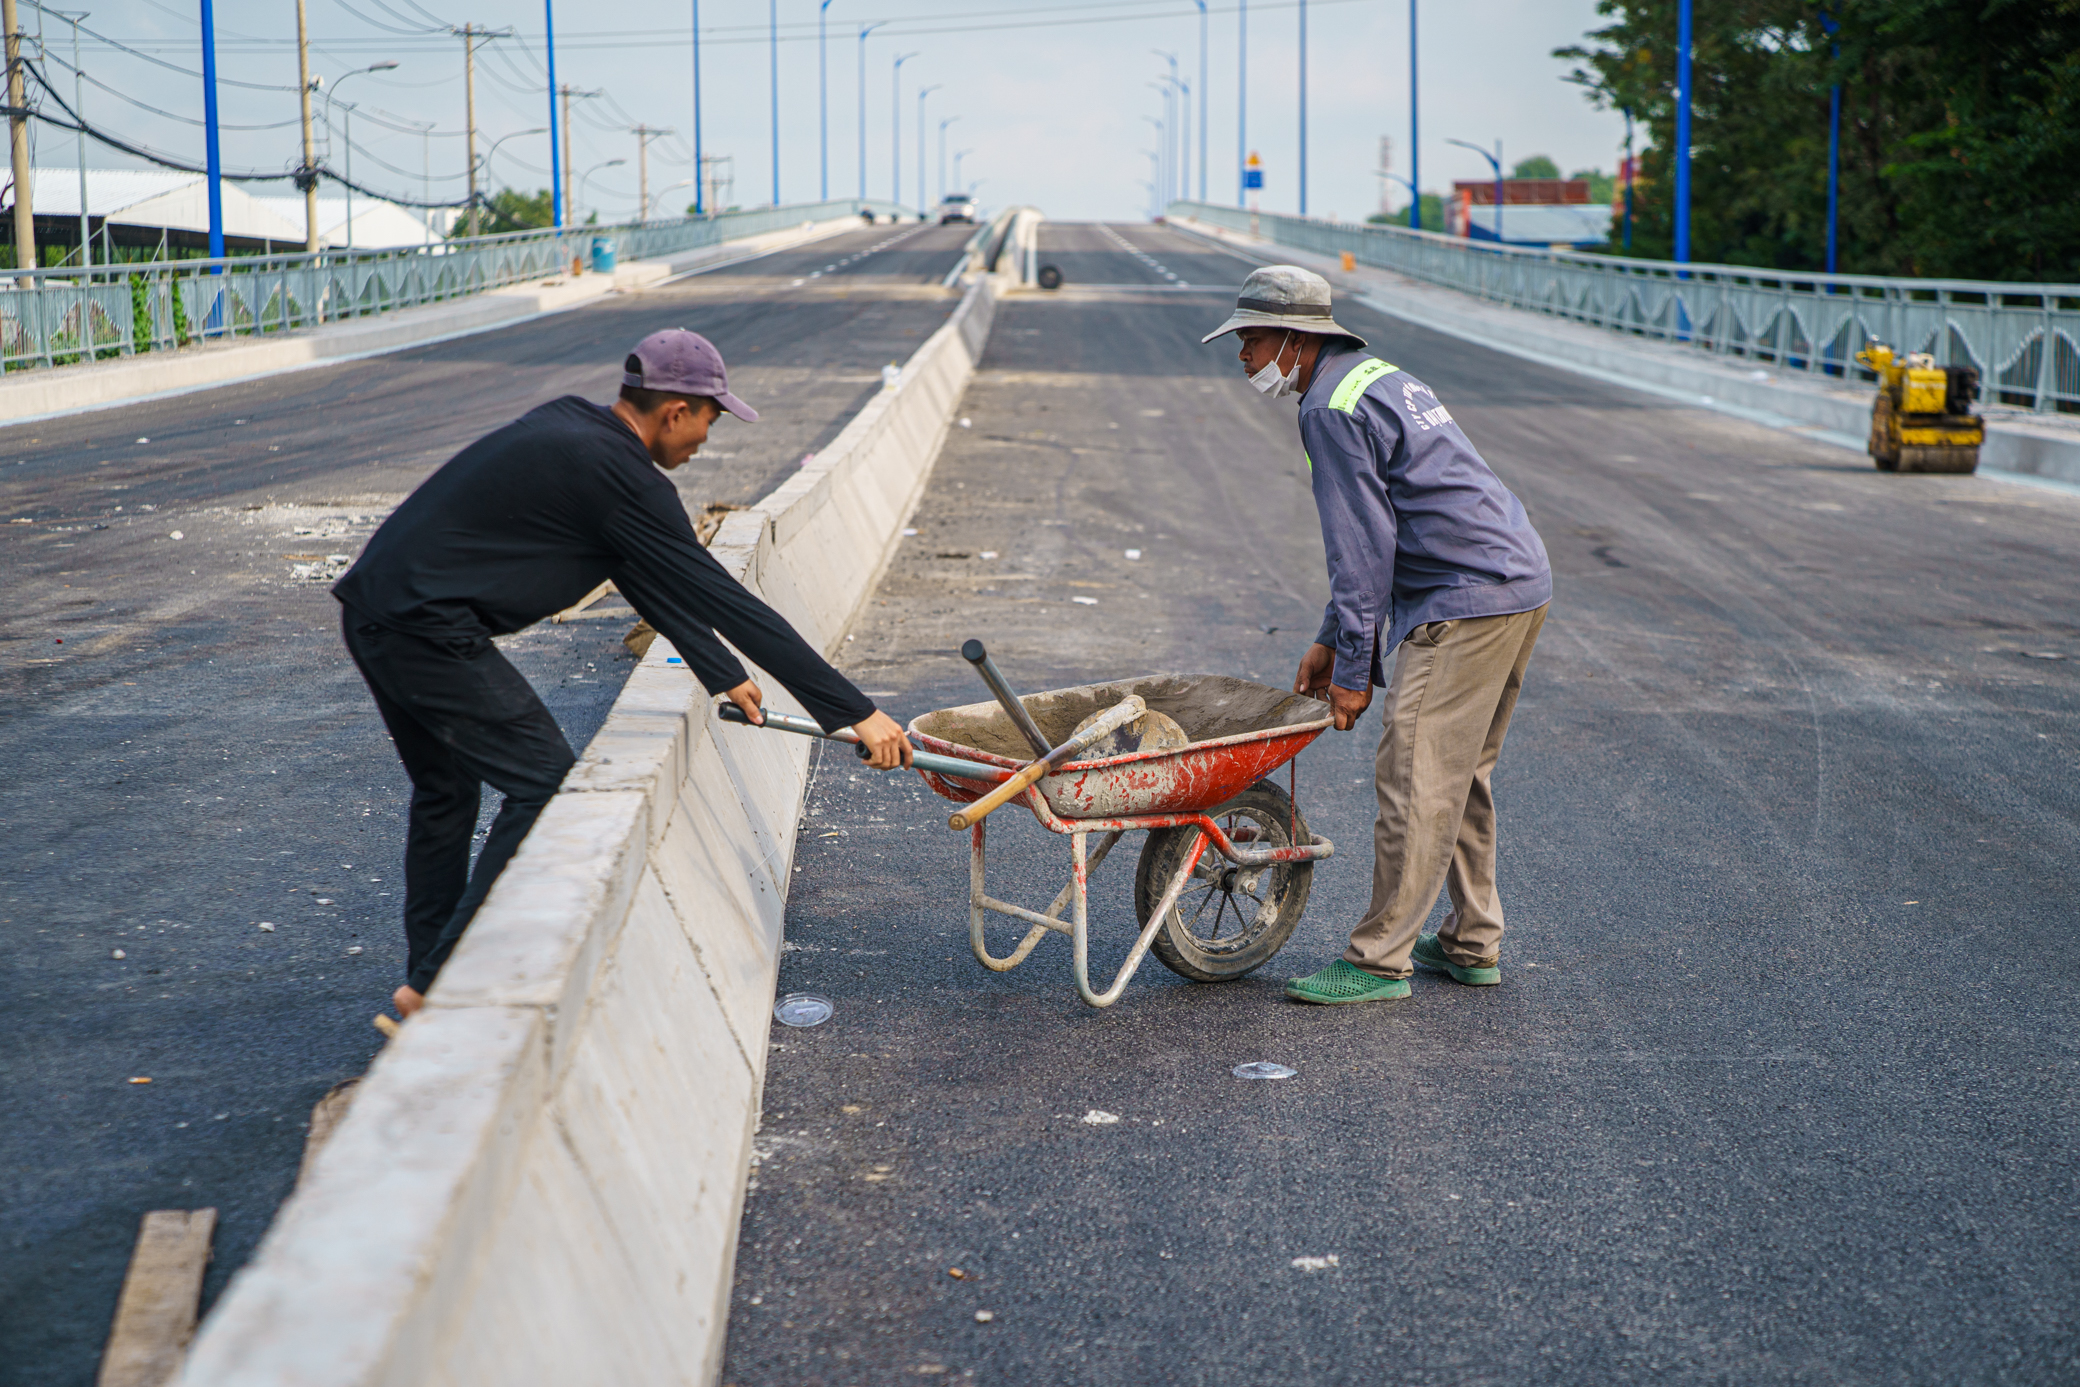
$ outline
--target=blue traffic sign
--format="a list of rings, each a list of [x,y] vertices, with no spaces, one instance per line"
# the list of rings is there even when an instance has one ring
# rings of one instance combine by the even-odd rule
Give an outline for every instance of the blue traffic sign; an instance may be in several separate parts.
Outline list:
[[[1262,169],[1246,169],[1244,176],[1244,187],[1249,190],[1261,190],[1264,185]]]

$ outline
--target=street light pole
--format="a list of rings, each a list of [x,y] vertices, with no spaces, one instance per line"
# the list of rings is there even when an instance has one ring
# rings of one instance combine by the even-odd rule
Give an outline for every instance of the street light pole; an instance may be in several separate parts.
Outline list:
[[[1830,85],[1829,146],[1827,207],[1826,270],[1830,275],[1838,272],[1838,221],[1840,145],[1841,86],[1838,80]],[[1831,39],[1838,31],[1840,25],[1823,9],[1819,15],[1819,21]],[[1831,56],[1838,63],[1840,55],[1839,43],[1831,43]]]
[[[900,70],[903,63],[921,54],[914,52],[895,57],[893,64],[892,95],[892,125],[891,129],[892,151],[892,193],[891,200],[900,216],[901,183],[900,174]]]
[[[1173,181],[1172,174],[1171,142],[1167,133],[1159,143],[1162,159],[1157,171],[1158,194],[1164,205],[1168,202]],[[1174,131],[1173,110],[1174,86],[1160,78],[1147,84],[1150,89],[1156,90],[1163,99],[1163,111],[1162,128],[1167,132]]]
[[[343,129],[345,176],[343,187],[345,196],[347,249],[352,250],[354,245],[352,202],[351,137],[351,105],[346,105]],[[350,72],[335,80],[326,91],[328,122],[337,100],[336,95],[337,87],[352,77],[372,72],[396,69],[400,64],[394,60],[385,60]]]
[[[939,155],[938,184],[942,203],[948,190],[946,181],[947,165],[946,132],[948,126],[960,119],[956,116],[944,118],[938,124],[938,151]]]
[[[1165,59],[1169,67],[1168,77],[1172,89],[1165,92],[1165,118],[1173,134],[1178,128],[1175,106],[1176,90],[1179,86],[1177,54],[1161,49],[1152,49],[1156,55]],[[1187,152],[1183,149],[1175,150],[1167,144],[1164,149],[1166,167],[1163,177],[1166,204],[1174,194],[1178,179],[1179,155]]]
[[[771,137],[772,203],[776,207],[781,203],[780,184],[779,117],[777,45],[777,0],[769,0],[769,78]]]
[[[492,159],[498,147],[511,138],[518,138],[538,134],[547,133],[547,127],[538,127],[509,133],[492,143],[487,150],[483,160],[483,167],[488,178]]]
[[[84,158],[85,130],[76,131],[77,164],[80,202],[79,224],[80,228],[80,264],[83,269],[91,266],[91,239],[88,188]],[[72,24],[75,87],[74,112],[81,124],[85,125],[83,101],[83,73],[80,65],[79,42],[79,24],[92,12],[66,12],[53,9],[48,12]]]
[[[1690,222],[1692,67],[1693,22],[1692,0],[1678,0],[1677,109],[1676,113],[1674,195],[1674,260],[1682,264],[1690,259]]]
[[[861,27],[859,35],[858,60],[858,166],[859,198],[863,204],[867,198],[866,141],[866,41],[869,34],[886,22],[875,22]]]
[[[926,195],[926,99],[930,93],[943,87],[943,83],[921,88],[918,94],[919,103],[918,124],[918,208],[920,220],[924,218],[927,211]]]
[[[1417,0],[1409,0],[1410,38],[1410,147],[1412,200],[1409,214],[1411,229],[1421,230],[1421,217],[1419,160],[1417,29]]]
[[[1168,129],[1166,122],[1161,118],[1144,114],[1142,118],[1155,127],[1157,139],[1156,150],[1151,152],[1155,162],[1152,169],[1153,189],[1155,200],[1150,213],[1151,220],[1160,215],[1165,200],[1164,151],[1167,147]]]
[[[1629,252],[1632,247],[1634,204],[1634,144],[1633,113],[1630,107],[1625,107],[1624,112],[1626,123],[1626,149],[1623,218],[1623,248]]]
[[[578,185],[578,195],[581,203],[586,195],[586,185],[590,177],[605,168],[625,165],[626,159],[616,158],[598,164],[581,176]],[[577,210],[573,208],[574,218]]]
[[[1461,140],[1449,138],[1444,142],[1474,151],[1490,162],[1493,169],[1496,211],[1495,224],[1495,237],[1499,245],[1503,239],[1502,211],[1504,188],[1501,158],[1503,143],[1498,139],[1495,152],[1491,154],[1480,146]],[[1471,239],[1471,228],[1469,224],[1469,239]]]
[[[957,192],[963,192],[967,191],[961,175],[961,162],[966,155],[976,151],[972,149],[956,151],[953,156],[954,184],[952,191]]]
[[[1209,82],[1208,63],[1208,0],[1196,0],[1200,14],[1201,66],[1200,100],[1199,200],[1203,202],[1207,199],[1207,151]]]
[[[1299,0],[1298,13],[1299,24],[1298,37],[1299,144],[1298,190],[1299,214],[1304,218],[1307,213],[1307,66],[1306,0]]]
[[[821,0],[818,23],[820,184],[820,200],[828,201],[829,195],[828,104],[828,86],[826,44],[826,13],[833,0]]]
[[[695,170],[695,216],[703,216],[707,210],[704,197],[706,168],[703,157],[701,93],[699,0],[691,0],[693,35],[692,58],[693,144]]]
[[[551,163],[552,227],[560,230],[564,223],[564,202],[561,178],[561,151],[559,146],[558,109],[558,86],[555,73],[555,56],[553,0],[544,0],[547,61],[546,65]]]
[[[1246,30],[1247,0],[1238,0],[1238,114],[1237,207],[1247,205],[1247,148],[1246,119],[1247,49]]]

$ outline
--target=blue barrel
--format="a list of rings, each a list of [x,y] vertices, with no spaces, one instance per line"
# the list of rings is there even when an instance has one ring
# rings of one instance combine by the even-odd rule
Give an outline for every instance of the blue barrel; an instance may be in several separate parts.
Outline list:
[[[613,238],[605,235],[595,235],[590,242],[590,264],[592,271],[599,273],[612,273],[616,267],[616,243]]]

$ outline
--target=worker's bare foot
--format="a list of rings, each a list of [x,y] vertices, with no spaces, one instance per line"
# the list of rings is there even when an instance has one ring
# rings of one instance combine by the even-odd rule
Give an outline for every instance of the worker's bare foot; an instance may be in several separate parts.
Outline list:
[[[408,1019],[424,1006],[424,995],[407,985],[400,985],[393,994],[393,1004],[402,1018]]]

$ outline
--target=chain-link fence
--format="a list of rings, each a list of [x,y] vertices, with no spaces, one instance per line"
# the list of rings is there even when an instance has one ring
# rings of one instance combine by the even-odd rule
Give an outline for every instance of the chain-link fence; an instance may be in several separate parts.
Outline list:
[[[280,332],[474,295],[494,288],[566,274],[588,257],[594,236],[612,237],[620,259],[651,258],[870,210],[888,216],[894,206],[847,199],[642,223],[529,231],[449,241],[429,246],[155,262],[87,268],[0,272],[0,369],[11,371],[185,347],[191,343]]]
[[[1169,212],[1324,255],[1350,252],[1357,261],[1522,309],[1542,312],[1648,338],[1685,343],[1705,352],[1771,363],[1780,369],[1872,381],[1854,354],[1875,340],[1905,352],[1931,352],[1939,364],[1977,367],[1987,401],[2044,411],[2080,412],[2080,286],[1791,273],[1736,266],[1637,260],[1563,250],[1504,246],[1386,225],[1338,223],[1180,201]]]

